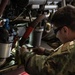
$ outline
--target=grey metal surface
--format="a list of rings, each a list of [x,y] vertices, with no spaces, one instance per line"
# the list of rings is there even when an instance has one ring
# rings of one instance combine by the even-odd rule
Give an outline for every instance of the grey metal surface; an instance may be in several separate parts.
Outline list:
[[[58,6],[56,5],[45,5],[44,11],[45,10],[56,9],[57,9]],[[40,5],[32,5],[32,9],[39,9],[40,7]]]
[[[10,56],[11,49],[10,48],[11,44],[8,44],[0,43],[0,58],[6,58]]]
[[[46,2],[46,0],[29,0],[29,4],[45,4]]]

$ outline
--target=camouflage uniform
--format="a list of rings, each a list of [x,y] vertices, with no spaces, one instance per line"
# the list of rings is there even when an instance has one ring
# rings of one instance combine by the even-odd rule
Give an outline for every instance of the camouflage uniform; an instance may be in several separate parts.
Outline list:
[[[56,50],[54,54],[53,52],[53,54],[48,56],[42,55],[37,55],[32,52],[28,52],[23,54],[22,59],[24,60],[23,63],[25,67],[25,70],[31,75],[75,75],[75,57],[74,59],[75,55],[75,49],[74,51],[75,47],[75,41],[71,41],[71,42],[66,43],[60,46],[57,51]]]

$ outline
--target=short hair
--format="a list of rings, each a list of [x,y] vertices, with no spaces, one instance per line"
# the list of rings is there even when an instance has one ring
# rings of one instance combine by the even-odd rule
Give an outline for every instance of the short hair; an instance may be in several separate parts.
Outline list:
[[[75,7],[71,5],[67,5],[67,6],[62,7],[57,10],[52,16],[50,21],[51,23],[52,24],[53,24],[57,27],[66,26],[70,28],[70,29],[75,31]]]

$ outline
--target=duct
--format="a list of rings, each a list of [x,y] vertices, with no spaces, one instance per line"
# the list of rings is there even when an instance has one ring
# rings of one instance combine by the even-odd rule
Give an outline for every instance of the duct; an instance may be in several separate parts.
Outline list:
[[[37,4],[41,5],[46,3],[46,0],[15,0],[18,2],[16,2],[19,7],[22,8],[26,7],[28,5]]]
[[[57,9],[58,6],[56,5],[45,5],[45,10],[56,9]]]
[[[18,7],[23,8],[27,7],[29,5],[43,5],[44,3],[44,5],[49,2],[54,2],[63,1],[61,0],[16,0],[16,4],[17,2]],[[14,0],[14,2],[15,2],[15,1]]]
[[[61,0],[46,0],[49,1],[53,1],[51,2],[56,1],[63,1]]]
[[[29,4],[27,5],[34,4],[40,4],[38,5],[45,4],[46,2],[50,2],[59,1],[63,1],[61,0],[27,0],[29,1],[25,0],[26,2],[25,3]]]
[[[39,9],[40,7],[40,5],[32,5],[32,9]]]
[[[56,9],[59,7],[56,5],[45,5],[44,10]],[[32,5],[32,9],[39,9],[40,7],[40,5]]]
[[[29,3],[27,4],[40,4],[38,5],[42,4],[45,4],[46,2],[46,0],[29,0]]]

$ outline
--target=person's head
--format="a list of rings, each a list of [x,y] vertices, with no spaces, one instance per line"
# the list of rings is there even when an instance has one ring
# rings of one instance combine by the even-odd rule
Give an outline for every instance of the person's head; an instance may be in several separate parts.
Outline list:
[[[67,43],[65,42],[71,41],[75,39],[75,7],[71,5],[67,5],[67,6],[59,8],[52,16],[51,20],[51,24],[52,24],[55,30],[56,36],[62,43]]]

